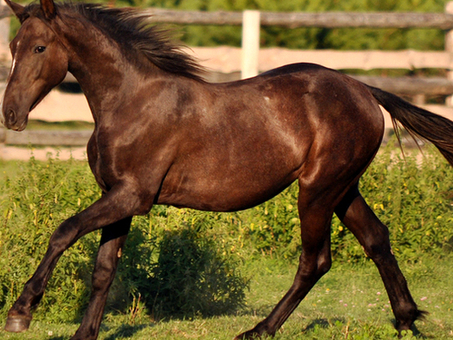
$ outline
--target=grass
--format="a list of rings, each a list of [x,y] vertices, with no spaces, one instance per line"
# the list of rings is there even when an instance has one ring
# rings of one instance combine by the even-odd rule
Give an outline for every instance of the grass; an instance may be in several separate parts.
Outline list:
[[[364,258],[363,253],[355,241],[341,259],[334,259],[334,267],[312,290],[274,338],[278,340],[301,339],[397,339],[392,325],[393,315],[381,280],[374,265]],[[268,314],[291,285],[297,266],[294,262],[266,255],[259,255],[255,252],[252,260],[245,260],[240,270],[251,278],[251,283],[244,307],[235,314],[206,318],[155,320],[142,304],[110,312],[105,315],[99,339],[160,339],[164,340],[193,339],[231,339],[241,332],[251,328]],[[440,255],[435,259],[433,249],[430,254],[422,254],[417,247],[417,252],[404,256],[408,261],[401,264],[414,297],[420,308],[430,313],[426,319],[417,322],[416,338],[439,339],[453,339],[453,309],[452,274],[453,255]],[[29,331],[22,334],[10,334],[0,330],[0,339],[67,340],[76,331],[79,321],[60,323],[45,322],[52,319],[50,313],[39,312]],[[59,188],[51,198],[67,204],[65,199],[88,189],[86,185],[66,188],[62,182],[74,183],[64,167],[52,167],[52,163],[42,163],[41,167],[28,168],[30,187],[43,184],[33,177],[39,174],[38,170],[45,175],[43,179]],[[0,183],[7,177],[12,177],[24,167],[24,162],[0,162]],[[416,224],[409,224],[407,230],[414,236]],[[75,172],[77,179],[83,183],[81,177],[85,176],[85,171]],[[337,234],[332,240],[345,244],[345,239],[340,239]],[[422,213],[418,207],[410,213],[418,216]],[[58,303],[57,312],[63,314],[63,306]],[[444,190],[449,191],[448,186],[451,181],[445,180]],[[359,257],[353,264],[348,262],[352,256]],[[51,289],[47,293],[47,302],[50,301]],[[422,178],[413,174],[420,184]],[[426,200],[431,202],[436,192]],[[405,203],[401,206],[411,205],[411,200]],[[40,204],[40,199],[29,204]],[[451,200],[447,199],[447,204],[450,209]],[[67,302],[67,295],[60,301]],[[55,173],[64,174],[61,179]],[[57,204],[52,211],[56,215]],[[0,320],[0,327],[4,325],[4,320]],[[356,254],[350,251],[356,247]],[[44,170],[51,166],[49,173]],[[51,190],[46,186],[42,187],[46,190]],[[234,237],[234,243],[240,241]],[[380,192],[385,189],[380,185]],[[451,218],[446,225],[451,224]]]
[[[74,121],[54,122],[50,122],[39,120],[30,120],[27,125],[27,130],[94,130],[94,123],[82,121]]]
[[[0,159],[0,183],[4,182],[6,178],[11,178],[19,172],[21,167],[21,163],[22,165],[26,162],[20,161],[5,161]]]
[[[397,338],[392,324],[393,316],[382,282],[373,264],[368,262],[358,265],[338,264],[324,277],[318,283],[285,324],[276,336],[275,340],[316,339],[382,339]],[[156,321],[139,312],[123,311],[117,315],[109,314],[105,316],[99,339],[109,340],[122,339],[146,340],[151,339],[171,340],[188,339],[231,339],[240,332],[252,327],[267,315],[291,284],[296,268],[294,263],[287,266],[282,262],[266,258],[256,262],[245,264],[249,273],[254,272],[246,306],[235,315],[206,318],[196,318],[192,320],[178,320]],[[453,292],[450,287],[453,277],[451,270],[453,258],[433,259],[427,256],[426,259],[418,259],[417,263],[401,265],[414,297],[420,308],[431,313],[423,320],[417,321],[417,338],[440,339],[453,339]],[[0,338],[21,340],[36,339],[64,340],[70,338],[77,328],[77,324],[48,324],[42,321],[33,321],[29,331],[22,334],[11,334],[1,331]]]

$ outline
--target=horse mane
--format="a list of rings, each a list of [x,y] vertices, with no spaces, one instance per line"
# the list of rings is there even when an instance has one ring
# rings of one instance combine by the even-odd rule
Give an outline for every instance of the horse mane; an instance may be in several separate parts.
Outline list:
[[[182,50],[183,46],[172,41],[170,32],[151,24],[149,15],[142,12],[138,9],[134,8],[109,8],[99,4],[90,4],[65,2],[66,3],[57,3],[57,12],[68,15],[73,14],[78,14],[84,17],[91,23],[102,30],[108,37],[117,42],[121,49],[123,54],[125,54],[128,60],[134,61],[139,68],[147,68],[147,61],[164,71],[174,74],[202,81],[205,70],[196,59]],[[35,4],[31,4],[26,7],[26,12],[31,16],[43,18],[39,5]],[[145,60],[139,56],[146,56]]]

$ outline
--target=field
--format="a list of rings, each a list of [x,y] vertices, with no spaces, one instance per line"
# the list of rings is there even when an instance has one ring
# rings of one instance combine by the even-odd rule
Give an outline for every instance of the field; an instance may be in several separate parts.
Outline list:
[[[294,198],[298,189],[294,185],[272,201],[250,210],[232,214],[210,214],[157,206],[150,215],[135,219],[118,274],[112,290],[99,339],[231,339],[240,332],[252,327],[267,315],[289,287],[293,279],[301,246],[298,236],[298,224]],[[453,244],[452,170],[430,147],[423,150],[424,156],[408,151],[404,160],[398,149],[386,147],[362,180],[362,192],[378,215],[390,228],[393,247],[419,308],[430,313],[424,320],[416,321],[415,337],[434,339],[453,338],[452,248]],[[82,209],[100,196],[85,163],[73,161],[65,162],[54,160],[40,162],[32,160],[24,163],[1,162],[0,225],[0,316],[4,322],[7,311],[41,258],[51,232],[63,219]],[[381,339],[398,338],[392,326],[393,317],[383,285],[373,264],[363,253],[359,245],[336,218],[332,224],[333,268],[314,288],[274,339]],[[69,339],[76,329],[86,304],[92,263],[99,237],[98,233],[84,238],[65,254],[58,265],[29,331],[20,335],[0,332],[1,339]],[[403,336],[412,338],[412,332]]]
[[[389,307],[384,289],[376,270],[371,264],[352,265],[336,264],[332,270],[319,282],[286,323],[275,339],[285,340],[308,339],[397,339],[392,325],[393,315]],[[180,339],[205,339],[230,340],[240,331],[251,327],[265,316],[290,285],[295,269],[294,263],[286,267],[269,259],[254,264],[252,281],[247,297],[247,304],[245,308],[234,315],[161,321],[156,321],[138,312],[134,317],[130,311],[123,311],[123,315],[107,315],[100,334],[100,339],[163,339],[167,340]],[[419,333],[417,337],[432,339],[453,339],[453,294],[451,287],[453,276],[451,269],[453,263],[452,259],[437,260],[427,259],[415,265],[402,265],[415,299],[419,306],[430,313],[425,320],[416,322]],[[0,332],[2,339],[49,339],[58,340],[69,339],[77,326],[70,322],[56,324],[39,321],[33,323],[29,332],[18,335]]]

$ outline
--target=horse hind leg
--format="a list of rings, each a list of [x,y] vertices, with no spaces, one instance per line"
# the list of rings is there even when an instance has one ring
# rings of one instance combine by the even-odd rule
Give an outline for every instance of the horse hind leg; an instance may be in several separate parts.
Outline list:
[[[320,199],[311,204],[305,204],[303,199],[299,196],[299,212],[301,223],[301,231],[303,251],[301,255],[297,272],[293,283],[290,289],[272,311],[267,318],[260,322],[252,329],[237,336],[235,340],[244,339],[253,339],[265,334],[274,335],[315,284],[331,267],[330,238],[330,227],[333,210],[329,211]]]
[[[366,253],[374,262],[378,269],[386,289],[396,320],[395,328],[399,331],[411,329],[415,320],[423,316],[424,312],[419,310],[411,295],[404,277],[391,250],[388,228],[378,219],[361,195],[356,184],[349,191],[342,200],[340,204],[336,207],[335,212],[340,219],[345,225],[356,237],[364,249]]]

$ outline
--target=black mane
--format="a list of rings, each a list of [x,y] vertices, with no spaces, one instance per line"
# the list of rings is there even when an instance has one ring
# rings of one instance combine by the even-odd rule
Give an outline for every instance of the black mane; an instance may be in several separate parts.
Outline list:
[[[139,66],[143,66],[143,58],[139,58],[140,54],[145,56],[152,64],[165,71],[198,80],[202,80],[201,76],[205,70],[193,57],[181,50],[182,46],[177,44],[170,40],[170,35],[168,31],[160,29],[150,24],[149,16],[142,13],[139,9],[131,8],[108,8],[102,5],[95,4],[69,3],[61,3],[57,5],[57,11],[63,13],[72,14],[70,13],[80,14],[100,29],[107,35],[122,47],[122,52],[126,55],[129,60],[134,60]],[[27,7],[27,12],[32,16],[37,16],[41,18],[39,5],[32,4]]]

